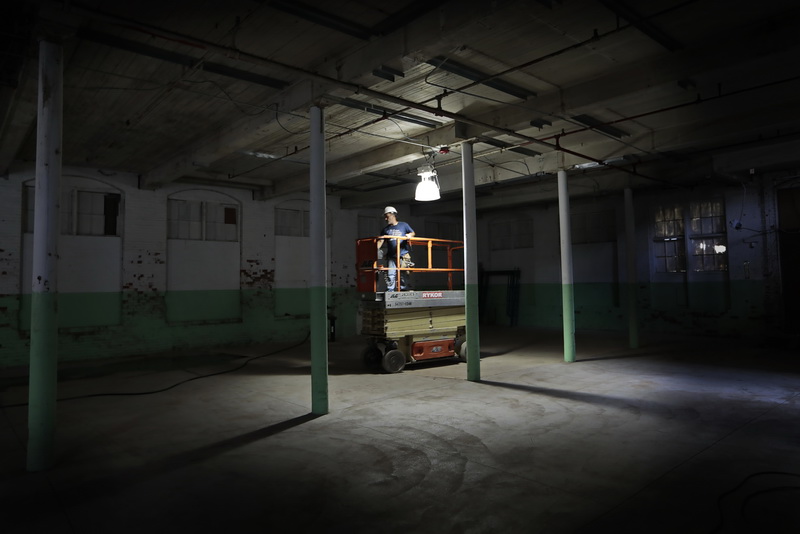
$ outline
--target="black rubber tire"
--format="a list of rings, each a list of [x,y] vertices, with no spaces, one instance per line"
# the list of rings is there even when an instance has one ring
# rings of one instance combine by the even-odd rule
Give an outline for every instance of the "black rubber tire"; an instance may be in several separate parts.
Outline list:
[[[455,339],[454,347],[454,351],[458,359],[463,362],[466,362],[466,336],[460,336]]]
[[[361,352],[364,363],[367,367],[377,367],[381,362],[383,355],[381,351],[378,347],[374,345],[369,345]]]
[[[388,373],[397,373],[402,371],[406,363],[406,356],[399,350],[395,349],[387,352],[383,357],[381,361],[382,368]]]

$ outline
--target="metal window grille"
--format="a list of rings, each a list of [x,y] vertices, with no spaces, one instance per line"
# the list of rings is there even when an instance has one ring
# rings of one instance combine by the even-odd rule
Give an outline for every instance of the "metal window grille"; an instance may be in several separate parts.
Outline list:
[[[119,236],[121,194],[67,189],[62,192],[59,208],[60,218],[60,233],[68,235],[107,236]],[[24,212],[23,217],[23,232],[30,233],[34,232],[35,190],[34,186],[25,186],[23,193]]]
[[[275,234],[279,236],[302,237],[310,237],[310,214],[309,210],[303,209],[275,208]],[[326,215],[326,237],[332,236],[332,220],[328,212]],[[376,231],[373,227],[369,235],[373,236]]]
[[[293,209],[275,208],[275,231],[276,235],[283,236],[301,237],[308,234],[304,234],[303,210]]]
[[[239,211],[237,206],[223,203],[186,200],[170,199],[168,205],[168,238],[175,239],[219,241],[230,241],[234,242],[239,240]]]
[[[688,267],[694,272],[716,272],[728,270],[727,241],[723,202],[717,199],[690,203],[686,211],[681,205],[659,206],[654,213],[654,268],[657,273],[671,273],[686,272]]]
[[[202,201],[194,201],[171,199],[168,202],[168,238],[172,239],[203,240],[202,211]]]

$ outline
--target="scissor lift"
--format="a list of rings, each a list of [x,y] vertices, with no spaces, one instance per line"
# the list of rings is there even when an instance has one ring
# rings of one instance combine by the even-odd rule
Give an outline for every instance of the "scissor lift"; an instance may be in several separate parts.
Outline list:
[[[381,276],[389,270],[378,257],[377,237],[357,240],[358,290],[362,293],[359,311],[362,321],[361,334],[368,337],[368,345],[362,353],[365,363],[370,366],[379,366],[387,373],[401,372],[407,364],[438,359],[465,357],[465,299],[463,290],[454,289],[454,277],[463,281],[463,268],[454,268],[453,253],[464,249],[461,241],[414,237],[409,239],[411,247],[415,247],[412,255],[413,267],[398,268],[395,291],[383,291]],[[413,278],[413,285],[432,280],[435,287],[438,279],[447,278],[440,288],[400,291],[400,280],[403,273]],[[440,267],[434,266],[434,259],[441,261],[443,255],[447,265]],[[420,255],[421,246],[425,247],[426,255]],[[400,265],[399,257],[395,264]]]

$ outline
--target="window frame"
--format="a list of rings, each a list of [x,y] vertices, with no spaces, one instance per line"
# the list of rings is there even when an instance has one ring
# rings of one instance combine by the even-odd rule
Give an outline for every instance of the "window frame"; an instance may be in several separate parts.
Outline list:
[[[690,273],[700,275],[715,273],[728,273],[728,260],[727,230],[725,223],[725,200],[714,195],[700,200],[680,201],[661,203],[653,208],[650,213],[651,254],[650,261],[652,270],[655,275],[679,275],[686,276]],[[716,251],[710,254],[702,253],[698,254],[698,250],[706,250],[712,248]],[[708,213],[707,206],[712,206],[716,213]],[[671,217],[663,217],[664,211],[668,211]],[[724,247],[721,252],[717,247]],[[708,264],[713,268],[705,268]]]
[[[215,200],[209,200],[174,198],[168,198],[167,213],[167,238],[177,240],[227,242],[241,242],[241,207],[235,203]],[[217,231],[211,231],[211,225],[222,226],[223,231],[226,224],[235,224],[234,238],[221,239]],[[186,210],[178,210],[178,217],[173,216],[176,212],[175,207],[180,205],[188,207],[188,218],[181,218],[181,212]],[[227,223],[228,218],[226,212],[229,208],[235,210],[235,223]],[[222,221],[216,220],[217,216],[212,214],[220,210]],[[182,231],[181,225],[188,225],[188,232]],[[199,218],[192,217],[195,213],[199,214]],[[188,233],[188,238],[184,235]]]
[[[89,187],[67,187],[62,190],[60,198],[59,215],[59,235],[98,237],[122,237],[124,195],[119,191],[96,189]],[[35,222],[35,185],[24,184],[23,189],[23,214],[22,227],[23,233],[33,233]],[[90,204],[101,195],[103,199],[102,213],[87,212],[84,198],[88,198]],[[97,232],[91,230],[97,225],[89,223],[89,231],[85,230],[86,226],[82,221],[82,216],[97,217],[102,218],[101,224],[102,230]],[[107,213],[109,197],[114,199],[114,213]],[[113,227],[113,232],[108,230]]]
[[[275,237],[299,237],[306,238],[310,237],[310,210],[305,207],[287,207],[275,206],[273,216],[275,228]],[[295,212],[300,214],[300,219],[295,221],[294,225],[290,225],[287,227],[296,228],[300,228],[301,232],[294,232],[284,233],[283,229],[288,226],[284,224],[278,224],[279,212]],[[326,209],[326,238],[332,237],[332,220],[330,210]]]

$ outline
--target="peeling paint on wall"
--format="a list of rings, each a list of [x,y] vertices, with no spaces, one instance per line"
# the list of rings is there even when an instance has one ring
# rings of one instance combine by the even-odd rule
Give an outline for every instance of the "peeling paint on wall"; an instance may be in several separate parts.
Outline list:
[[[242,289],[271,289],[274,287],[275,275],[274,269],[268,269],[262,268],[262,263],[260,260],[250,259],[245,261],[246,268],[240,270],[240,283]]]

